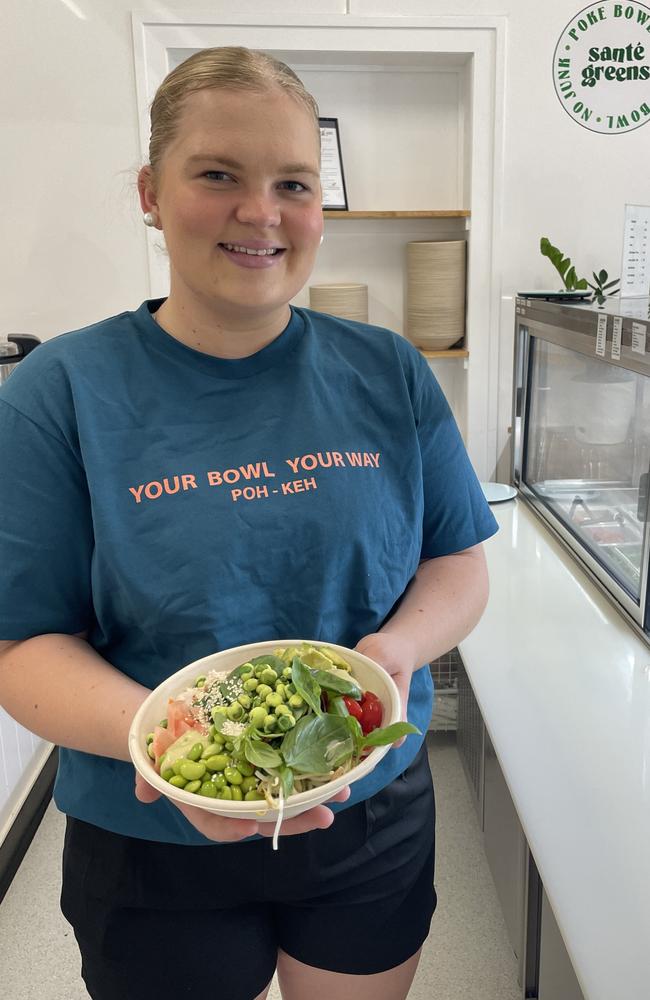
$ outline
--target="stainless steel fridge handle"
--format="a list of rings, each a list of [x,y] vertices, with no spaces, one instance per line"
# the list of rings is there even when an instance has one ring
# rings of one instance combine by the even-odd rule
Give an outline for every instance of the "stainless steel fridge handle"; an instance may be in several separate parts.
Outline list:
[[[512,481],[517,487],[521,482],[523,458],[523,437],[526,400],[526,377],[528,368],[529,340],[529,332],[527,327],[519,323],[516,328],[514,347],[512,441],[512,464],[511,469]]]
[[[637,520],[644,524],[648,519],[648,486],[650,477],[649,473],[642,473],[639,479],[639,492],[637,506]]]

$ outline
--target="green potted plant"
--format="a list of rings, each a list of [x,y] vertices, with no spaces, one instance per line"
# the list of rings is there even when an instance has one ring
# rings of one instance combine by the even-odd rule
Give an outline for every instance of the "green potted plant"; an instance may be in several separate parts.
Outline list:
[[[620,289],[613,287],[619,284],[620,279],[615,279],[608,282],[608,272],[603,268],[597,273],[593,271],[594,284],[583,278],[578,278],[570,258],[564,256],[561,250],[551,244],[547,237],[542,237],[540,241],[540,250],[543,256],[549,259],[560,275],[564,283],[564,290],[585,290],[590,287],[593,292],[591,302],[596,301],[602,308],[607,296],[617,295]]]

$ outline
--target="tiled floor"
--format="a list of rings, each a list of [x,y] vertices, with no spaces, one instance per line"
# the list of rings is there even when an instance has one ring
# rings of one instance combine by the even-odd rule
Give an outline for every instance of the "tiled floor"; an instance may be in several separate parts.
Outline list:
[[[454,741],[443,737],[430,741],[429,753],[436,789],[438,816],[437,839],[438,843],[436,886],[439,904],[408,1000],[519,1000],[521,992],[517,986],[515,962],[507,937],[495,890],[483,852],[480,832]],[[60,856],[64,819],[51,804],[21,867],[0,907],[0,993],[5,1000],[89,1000],[79,973],[79,961],[73,934],[58,909]],[[268,1000],[280,1000],[280,994],[274,982]]]

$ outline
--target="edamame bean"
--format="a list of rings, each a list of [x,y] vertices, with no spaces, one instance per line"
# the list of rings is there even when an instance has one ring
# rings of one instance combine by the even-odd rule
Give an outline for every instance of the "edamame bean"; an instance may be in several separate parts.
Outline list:
[[[147,746],[147,752],[149,757],[153,760],[155,760],[156,756],[152,743]]]
[[[272,733],[276,728],[276,722],[277,716],[268,714],[265,719],[263,728],[266,733]]]
[[[265,701],[266,705],[271,708],[275,708],[283,702],[281,695],[273,692],[266,696]]]
[[[261,728],[268,713],[264,707],[259,706],[252,709],[249,716],[250,722],[257,728]]]
[[[164,780],[169,781],[175,774],[174,770],[170,767],[165,769],[161,771],[161,776]]]
[[[239,720],[244,713],[244,709],[239,702],[234,702],[233,704],[229,705],[226,712],[227,716],[230,720],[235,721]]]
[[[221,799],[230,800],[232,799],[232,791],[230,786],[226,786],[220,789],[219,789],[217,794],[217,798]]]
[[[237,701],[242,707],[242,708],[246,710],[251,708],[252,700],[249,694],[244,693],[238,697]]]
[[[237,768],[230,766],[225,768],[224,775],[227,781],[231,785],[237,785],[241,784],[243,780],[243,776]]]
[[[170,779],[169,783],[175,787],[180,788],[184,788],[187,783],[185,778],[178,774],[174,774],[174,776]]]
[[[232,786],[230,790],[233,801],[243,801],[243,793],[240,787],[236,786]]]
[[[220,749],[220,745],[215,742],[211,742],[206,746],[201,755],[200,759],[205,760],[214,755],[219,753]]]
[[[223,772],[230,762],[230,758],[225,754],[216,754],[211,757],[206,759],[205,764],[206,768],[211,772]]]
[[[266,667],[262,672],[260,679],[265,684],[270,685],[274,685],[278,678],[278,674],[274,669],[270,667]]]
[[[181,765],[188,762],[186,757],[179,758],[171,765],[173,769],[175,775],[180,775],[180,771]]]
[[[251,692],[255,691],[258,686],[259,682],[254,676],[244,682],[243,687],[246,692]]]
[[[189,781],[186,785],[184,790],[191,793],[197,793],[201,787],[202,783],[200,779],[196,779],[198,780]]]
[[[211,780],[217,790],[227,787],[227,783],[223,773],[214,773]]]
[[[202,755],[203,749],[203,744],[199,742],[192,746],[191,750],[187,754],[187,758],[192,761],[198,761]]]
[[[217,796],[217,789],[213,782],[207,781],[202,784],[199,790],[199,794],[207,797],[216,798]]]
[[[257,785],[257,779],[253,776],[245,777],[241,785],[241,789],[244,794],[254,789],[256,789]]]
[[[148,733],[146,737],[146,744],[148,745],[153,742],[154,738],[154,733]]]
[[[201,675],[196,679],[194,687],[200,687],[204,686],[206,680],[206,676],[205,675]]]
[[[192,782],[198,779],[201,779],[206,772],[206,764],[200,761],[196,762],[187,759],[180,767],[179,770],[180,775],[185,778],[188,782]]]
[[[286,704],[282,703],[274,707],[274,712],[276,716],[287,714],[291,714],[289,708]]]
[[[243,759],[236,762],[236,767],[239,772],[245,777],[249,777],[254,774],[255,770],[254,766],[250,762]]]
[[[234,748],[234,745],[232,741],[228,740],[226,740],[224,744],[224,750],[228,752],[232,752]]]
[[[269,694],[273,691],[272,687],[265,683],[258,684],[256,691],[256,695],[263,701],[266,697]]]
[[[296,709],[301,708],[304,704],[304,699],[298,694],[292,694],[289,699],[289,707]]]
[[[256,801],[264,799],[264,795],[253,789],[244,794],[244,801]]]

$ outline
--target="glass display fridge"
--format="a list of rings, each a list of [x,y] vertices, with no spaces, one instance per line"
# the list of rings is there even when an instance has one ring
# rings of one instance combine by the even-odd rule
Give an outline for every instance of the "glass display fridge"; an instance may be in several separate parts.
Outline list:
[[[604,306],[578,301],[566,303],[522,296],[516,298],[513,422],[513,480],[521,496],[548,525],[648,641],[650,637],[648,490],[650,463],[650,299],[607,299]]]

